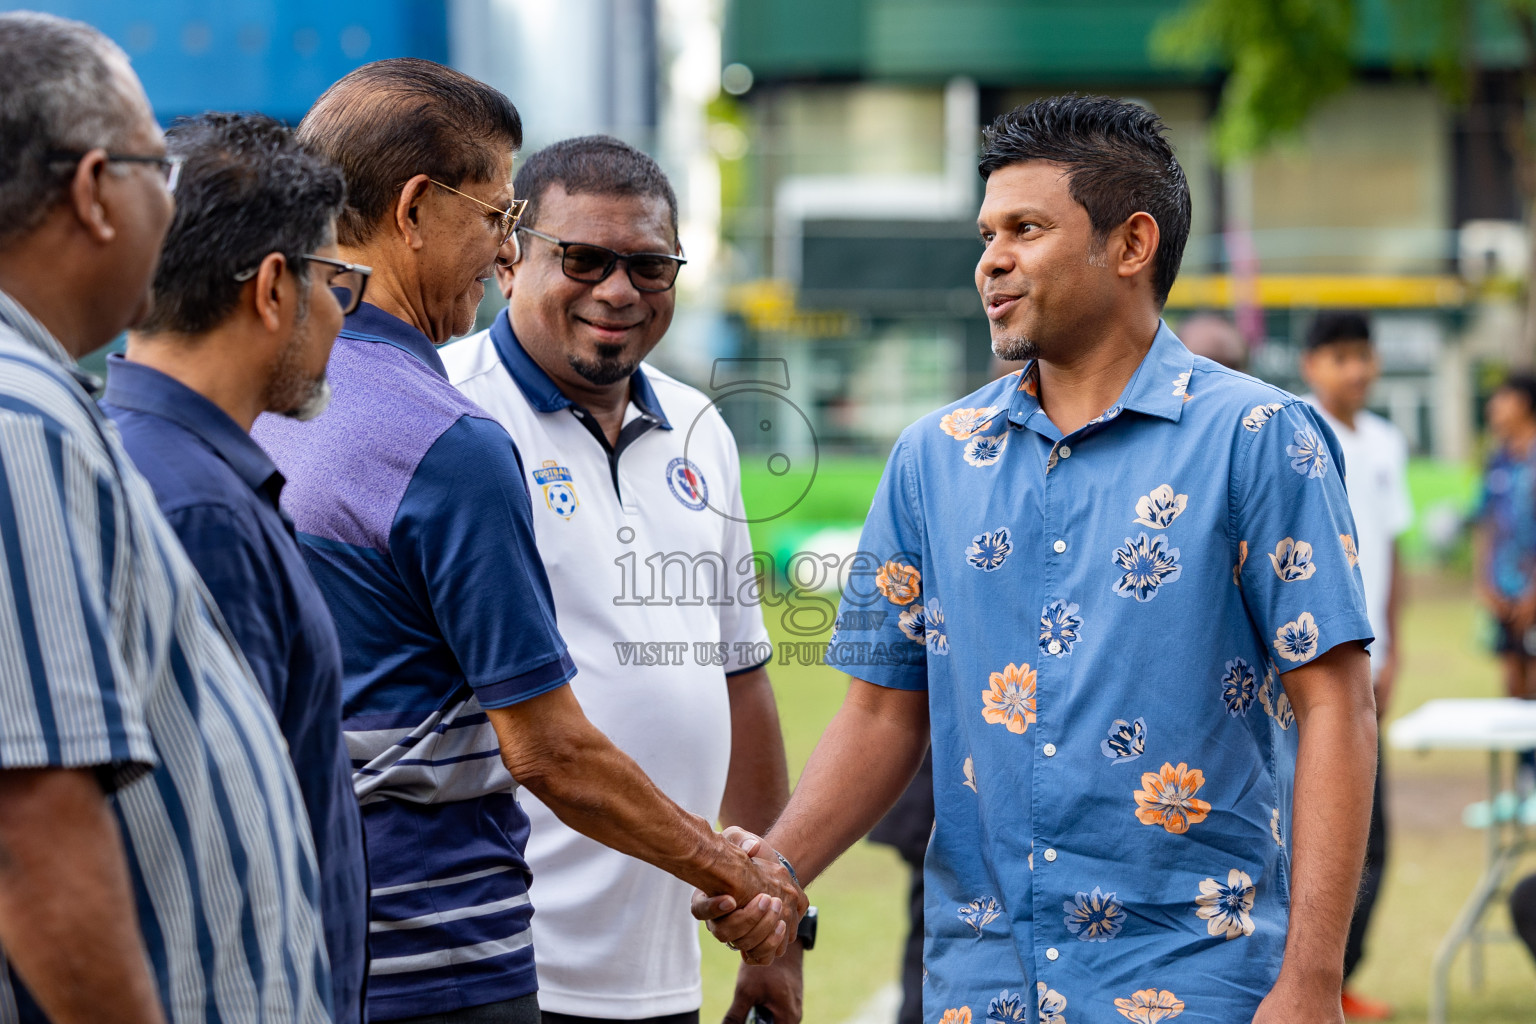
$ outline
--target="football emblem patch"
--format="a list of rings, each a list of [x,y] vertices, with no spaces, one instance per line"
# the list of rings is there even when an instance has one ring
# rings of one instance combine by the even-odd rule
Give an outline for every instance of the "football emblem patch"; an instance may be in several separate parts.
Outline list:
[[[694,463],[684,458],[675,458],[669,463],[666,471],[668,486],[679,502],[689,509],[697,511],[704,509],[708,502],[707,484],[702,473]]]
[[[554,512],[567,520],[571,518],[579,506],[579,502],[569,469],[558,465],[552,460],[545,460],[542,469],[536,470],[531,474],[537,484],[541,486],[547,506]]]

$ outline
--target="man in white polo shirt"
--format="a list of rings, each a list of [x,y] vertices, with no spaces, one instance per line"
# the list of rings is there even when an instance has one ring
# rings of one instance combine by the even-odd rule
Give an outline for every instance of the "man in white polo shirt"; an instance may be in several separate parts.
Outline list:
[[[505,426],[520,452],[534,509],[535,538],[550,579],[558,620],[579,671],[571,686],[587,715],[685,810],[762,834],[788,800],[787,770],[773,692],[766,671],[768,639],[756,601],[735,441],[708,397],[641,362],[671,325],[680,257],[675,193],[653,159],[614,138],[593,135],[557,143],[532,156],[516,175],[515,194],[529,201],[518,233],[519,258],[496,273],[510,306],[489,328],[441,352],[451,382]],[[533,797],[523,797],[532,830],[526,854],[535,879],[538,911],[533,920],[543,1024],[608,1021],[696,1024],[701,1000],[697,923],[689,913],[690,886],[570,830]],[[769,967],[742,967],[729,1021],[742,1021],[755,1004],[768,1008],[777,1024],[800,1021],[801,981],[798,950]]]
[[[1313,393],[1307,396],[1336,434],[1344,457],[1345,481],[1357,536],[1341,541],[1352,548],[1362,574],[1367,610],[1376,639],[1372,647],[1371,668],[1379,719],[1386,714],[1398,666],[1398,622],[1402,591],[1397,542],[1412,522],[1412,508],[1407,486],[1407,443],[1394,425],[1365,408],[1372,388],[1381,370],[1365,314],[1348,311],[1321,312],[1310,328],[1300,369]],[[1383,772],[1378,771],[1361,893],[1348,937],[1344,962],[1346,983],[1363,956],[1365,935],[1385,867],[1387,838],[1383,809]],[[1350,1020],[1383,1020],[1391,1017],[1391,1007],[1346,988],[1343,995],[1345,1015]]]

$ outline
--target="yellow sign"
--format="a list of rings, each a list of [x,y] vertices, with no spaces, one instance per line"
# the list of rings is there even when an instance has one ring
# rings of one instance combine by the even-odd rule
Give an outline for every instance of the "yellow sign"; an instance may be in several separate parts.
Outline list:
[[[727,294],[727,307],[740,314],[752,330],[760,332],[796,334],[809,337],[843,337],[853,333],[856,319],[847,312],[835,310],[808,311],[797,308],[793,287],[786,281],[774,279],[761,279],[733,287]]]
[[[1264,308],[1457,308],[1467,303],[1467,289],[1460,279],[1453,276],[1327,275],[1260,275],[1256,280],[1258,304]],[[1188,275],[1177,278],[1166,305],[1171,309],[1230,309],[1236,302],[1234,281],[1229,275]]]

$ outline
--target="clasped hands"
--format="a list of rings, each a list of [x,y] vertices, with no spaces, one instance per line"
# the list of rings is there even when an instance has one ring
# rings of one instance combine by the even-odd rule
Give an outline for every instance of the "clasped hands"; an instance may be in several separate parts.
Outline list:
[[[808,899],[780,862],[777,855],[761,837],[735,826],[723,830],[722,837],[747,858],[745,882],[739,889],[740,897],[730,893],[711,896],[700,890],[695,891],[691,906],[692,914],[704,923],[715,938],[740,953],[744,962],[751,965],[765,965],[784,955],[795,938],[800,920],[808,908]]]

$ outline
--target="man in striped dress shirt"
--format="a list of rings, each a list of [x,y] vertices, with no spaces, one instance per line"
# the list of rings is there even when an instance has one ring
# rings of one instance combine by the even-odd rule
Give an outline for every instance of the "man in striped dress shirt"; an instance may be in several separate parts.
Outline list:
[[[143,91],[121,51],[88,26],[41,15],[0,14],[0,248],[0,1022],[242,1022],[330,1022],[328,969],[316,907],[316,867],[303,804],[273,716],[148,487],[85,389],[74,359],[105,343],[146,312],[149,280],[171,213],[174,172]]]

